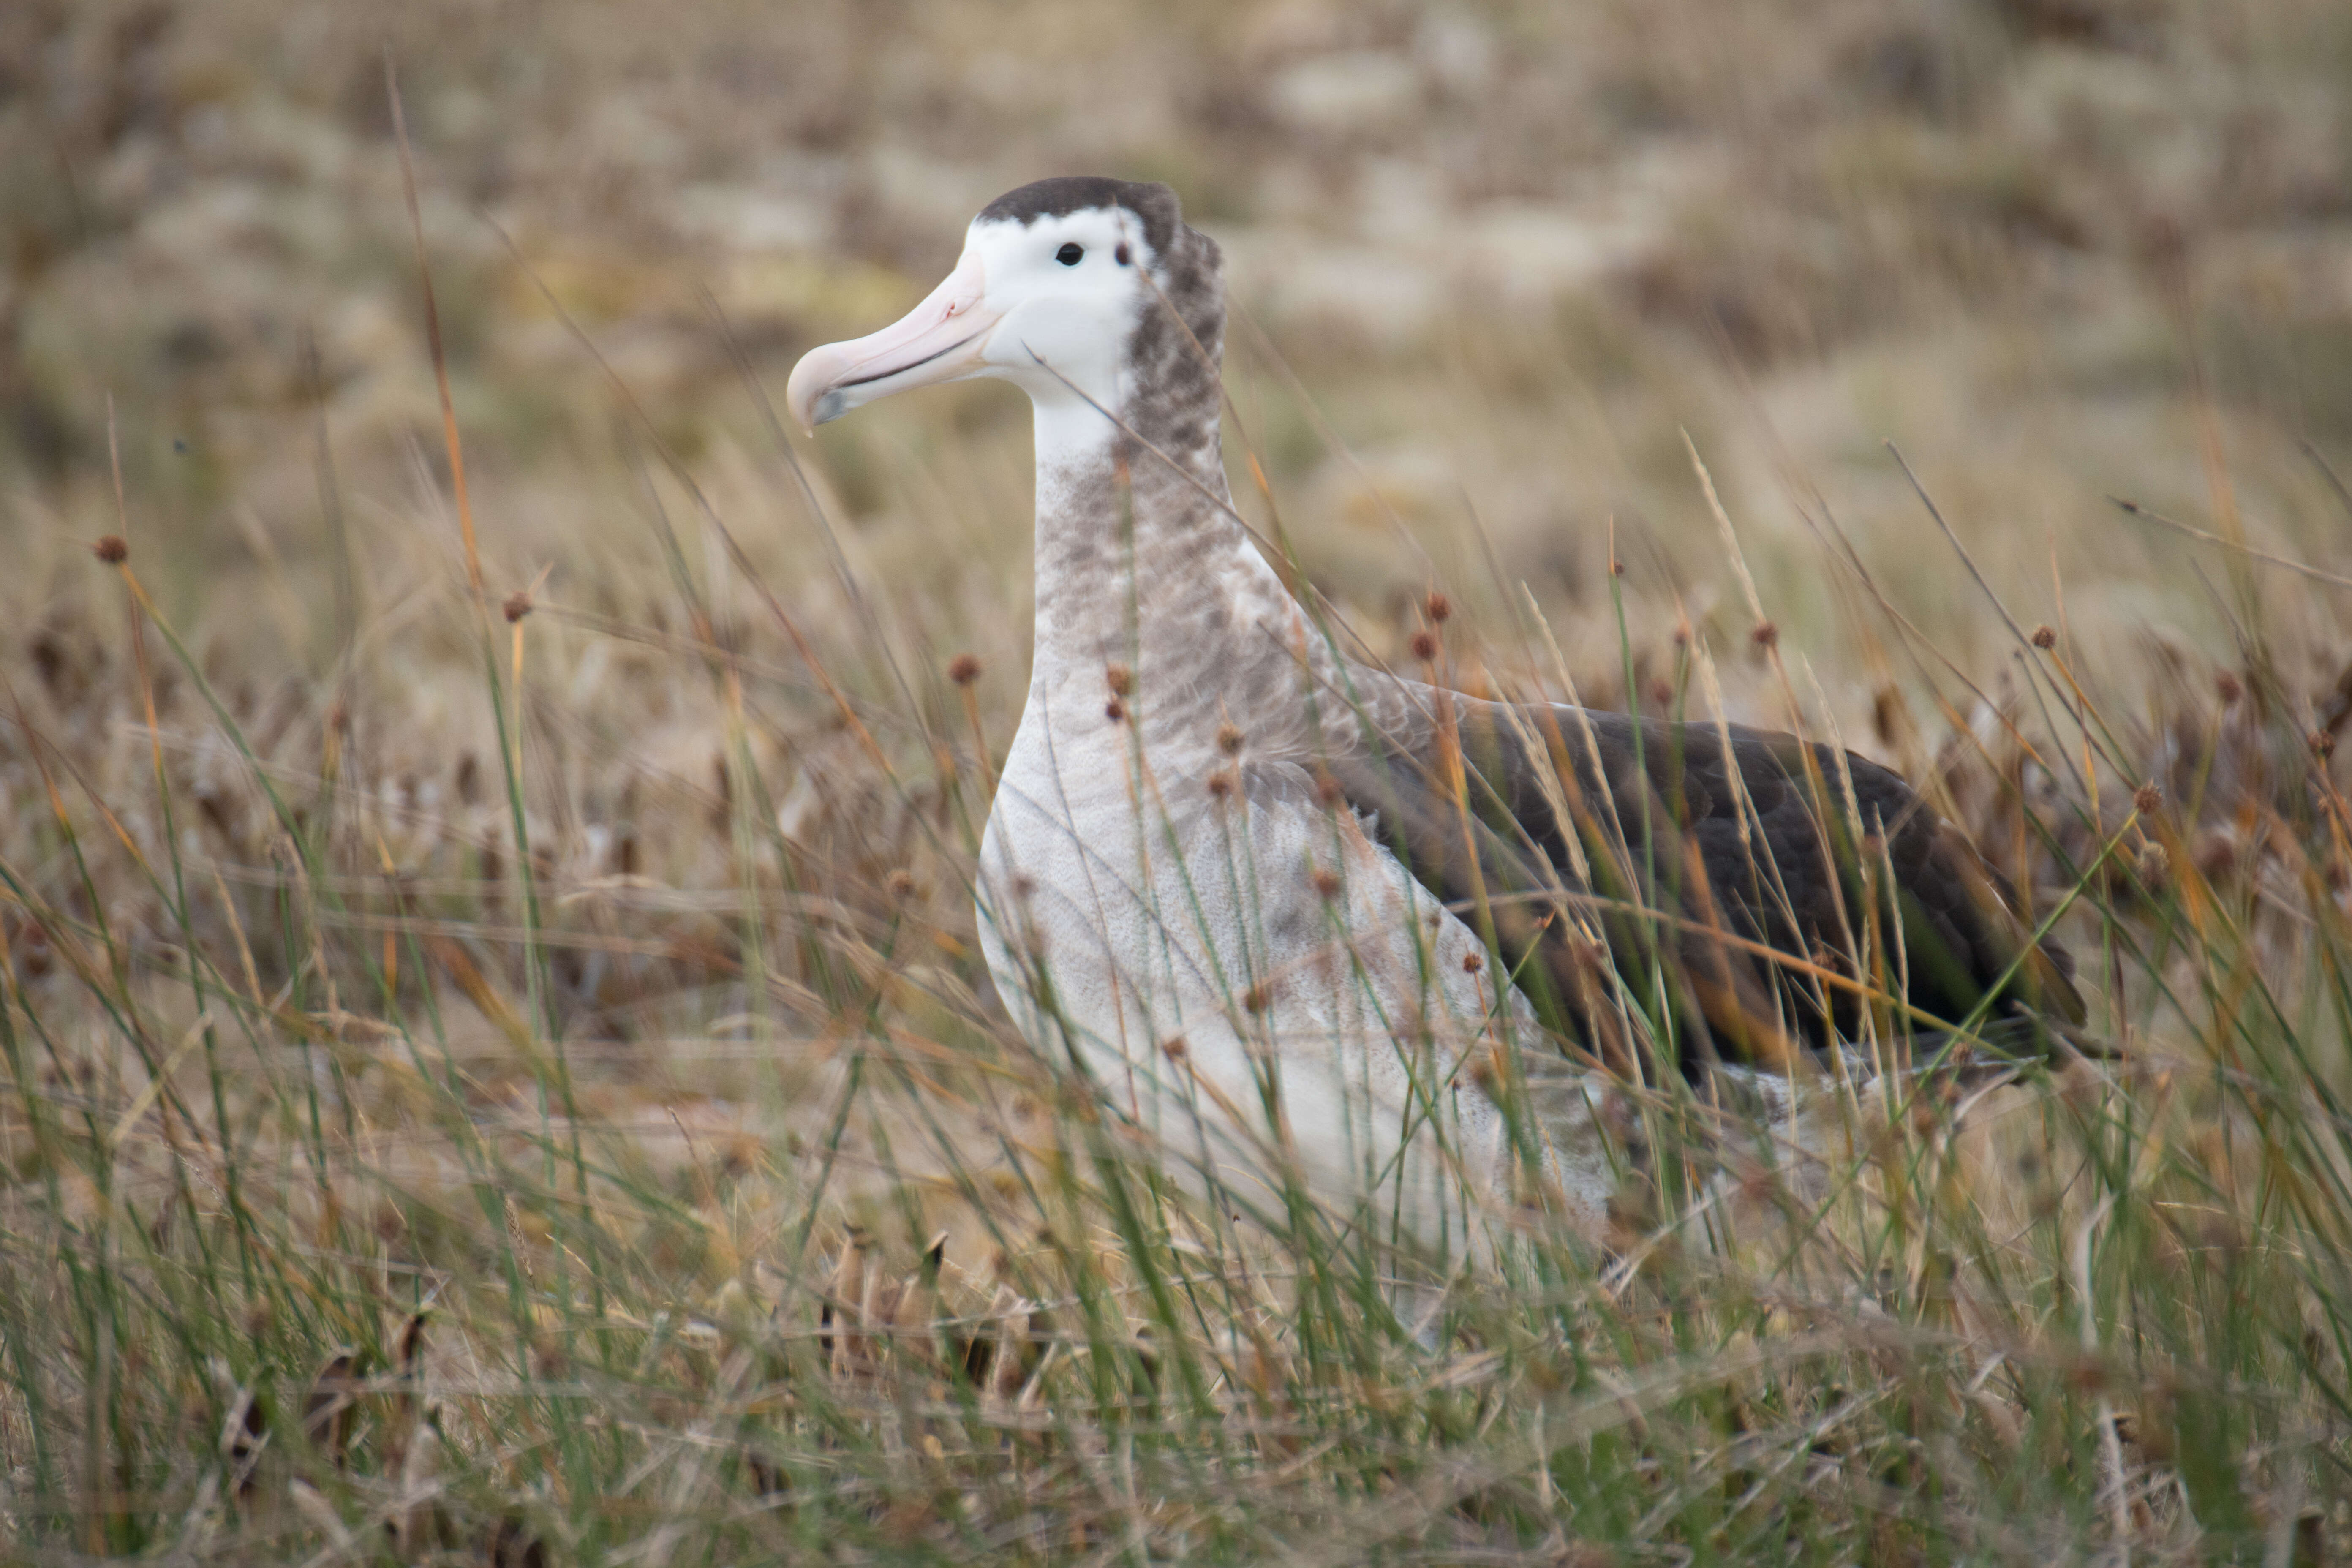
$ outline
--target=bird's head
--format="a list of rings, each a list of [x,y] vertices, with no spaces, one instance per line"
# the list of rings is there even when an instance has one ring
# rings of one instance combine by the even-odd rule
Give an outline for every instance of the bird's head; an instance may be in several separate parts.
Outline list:
[[[1176,195],[1166,185],[1069,176],[1036,182],[995,199],[971,222],[960,261],[947,279],[902,320],[866,337],[812,349],[793,369],[786,394],[791,415],[806,429],[908,387],[987,376],[1014,381],[1042,407],[1069,404],[1117,415],[1143,389],[1181,394],[1204,379],[1213,398],[1223,319],[1220,255],[1214,243],[1183,225]]]

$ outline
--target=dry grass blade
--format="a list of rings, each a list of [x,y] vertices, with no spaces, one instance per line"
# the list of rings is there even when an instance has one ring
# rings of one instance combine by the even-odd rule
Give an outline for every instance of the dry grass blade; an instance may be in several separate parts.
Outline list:
[[[2126,515],[2144,518],[2200,542],[2220,546],[2236,555],[2261,562],[2309,579],[2339,587],[2352,588],[2352,577],[2329,572],[2181,522],[2130,500],[2110,495],[2108,501]]]
[[[342,1350],[331,1356],[320,1369],[304,1398],[303,1426],[307,1439],[338,1469],[347,1467],[361,1383],[359,1356],[355,1351]]]
[[[460,527],[468,583],[478,605],[484,603],[485,586],[441,329],[438,308],[434,291],[404,112],[391,53],[387,47],[383,62],[383,83],[399,153],[402,184],[411,226],[426,338],[438,395],[444,442],[450,468],[450,482]]]

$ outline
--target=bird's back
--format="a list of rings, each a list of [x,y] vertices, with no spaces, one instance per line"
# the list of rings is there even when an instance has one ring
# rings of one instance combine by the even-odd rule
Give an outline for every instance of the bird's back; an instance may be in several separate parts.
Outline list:
[[[1439,894],[1473,910],[1547,1020],[1623,1068],[1654,1076],[1623,1031],[1612,969],[1634,998],[1665,997],[1683,1071],[1696,1073],[1712,1059],[1780,1066],[1790,1051],[1864,1038],[1937,1034],[1965,1024],[1978,1038],[2030,1049],[2045,1027],[2078,1024],[2084,1014],[2063,949],[2033,940],[2001,878],[1898,774],[1864,758],[1788,735],[1709,722],[1679,722],[1560,706],[1497,704],[1423,688],[1412,734],[1381,734],[1365,755],[1342,764],[1349,796],[1379,816],[1381,836]]]

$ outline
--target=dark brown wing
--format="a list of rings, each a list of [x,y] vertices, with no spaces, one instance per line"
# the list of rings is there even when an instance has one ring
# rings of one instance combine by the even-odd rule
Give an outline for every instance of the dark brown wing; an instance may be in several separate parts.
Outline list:
[[[1545,705],[1516,707],[1415,688],[1417,717],[1331,768],[1345,793],[1418,878],[1479,926],[1548,1021],[1609,1058],[1631,1058],[1623,1008],[1637,1007],[1675,1041],[1686,1073],[1711,1058],[1776,1064],[1793,1050],[1861,1037],[1865,1008],[1876,1008],[1881,1035],[1919,1035],[1967,1024],[1981,1039],[2031,1046],[2043,1020],[2079,1024],[2084,1014],[2063,949],[2032,941],[1981,858],[1894,773],[1865,759],[1781,734]],[[1654,1077],[1656,1066],[1621,1058],[1612,1065]]]

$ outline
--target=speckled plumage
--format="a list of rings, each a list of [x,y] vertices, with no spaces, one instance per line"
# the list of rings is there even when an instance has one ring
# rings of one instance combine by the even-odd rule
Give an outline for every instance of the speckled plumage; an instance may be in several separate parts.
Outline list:
[[[1312,696],[1344,672],[1233,516],[1218,441],[1222,268],[1214,242],[1181,225],[1165,188],[1120,186],[1153,286],[1128,339],[1118,404],[1097,442],[1063,447],[1039,446],[1036,643],[1030,692],[986,830],[981,897],[983,936],[1001,990],[1034,1040],[1068,1050],[1120,1111],[1235,1200],[1277,1205],[1282,1170],[1294,1168],[1324,1194],[1372,1195],[1419,1238],[1459,1243],[1487,1218],[1463,1211],[1464,1193],[1505,1190],[1512,1166],[1545,1172],[1578,1226],[1595,1232],[1612,1177],[1579,1082],[1563,1074],[1536,1086],[1556,1108],[1528,1160],[1513,1162],[1505,1120],[1480,1085],[1495,1049],[1538,1046],[1533,1016],[1515,992],[1496,990],[1475,938],[1407,874],[1351,809],[1319,794],[1315,760],[1337,742],[1358,745],[1355,717]]]
[[[1222,258],[1163,186],[1058,179],[1009,193],[980,215],[972,244],[1023,266],[1032,229],[1116,236],[1118,265],[1138,268],[1114,364],[1089,391],[1039,353],[1016,368],[1037,407],[1036,637],[1030,691],[983,839],[979,909],[991,970],[1028,1038],[1093,1077],[1117,1111],[1223,1194],[1274,1205],[1292,1172],[1326,1196],[1358,1199],[1423,1240],[1481,1236],[1516,1202],[1539,1200],[1596,1235],[1620,1165],[1601,1124],[1611,1074],[1791,1073],[1803,1051],[1852,1037],[1864,1021],[1853,977],[1907,983],[1912,1012],[1879,1017],[1874,1035],[1964,1020],[1997,983],[1991,1007],[2032,1028],[2081,1017],[2061,953],[2035,950],[1975,853],[1894,774],[1861,759],[1747,729],[1654,722],[1555,706],[1505,708],[1402,679],[1341,657],[1290,595],[1233,514],[1219,445]],[[1633,1060],[1612,972],[1669,998],[1680,1062]],[[1532,1118],[1507,1117],[1492,1089],[1525,1083]],[[1491,922],[1492,951],[1464,920]]]

